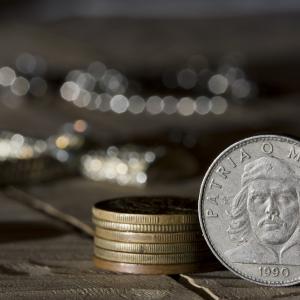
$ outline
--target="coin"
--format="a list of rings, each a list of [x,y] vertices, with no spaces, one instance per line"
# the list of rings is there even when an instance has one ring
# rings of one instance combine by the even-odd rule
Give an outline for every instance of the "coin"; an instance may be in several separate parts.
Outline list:
[[[192,263],[196,262],[203,261],[207,258],[207,255],[203,255],[195,252],[189,253],[164,254],[141,254],[122,252],[112,251],[97,247],[94,247],[94,252],[95,256],[104,259],[112,261],[125,263],[146,264],[173,264]]]
[[[204,242],[202,235],[199,228],[199,231],[182,232],[174,233],[147,233],[129,232],[125,232],[109,230],[97,227],[95,229],[95,235],[101,238],[116,241],[122,242],[143,243],[176,243],[193,242],[197,241],[198,242]]]
[[[194,199],[176,197],[160,196],[162,197],[155,196],[151,197],[138,197],[122,198],[98,202],[93,208],[93,216],[96,218],[112,222],[132,224],[198,224],[197,207],[196,208],[197,203]]]
[[[260,135],[241,140],[223,151],[210,166],[202,182],[199,198],[199,214],[201,226],[205,239],[215,255],[227,268],[243,278],[261,284],[271,286],[289,286],[300,282],[300,245],[299,241],[300,213],[299,195],[300,171],[300,142],[288,137],[276,135]]]
[[[199,263],[181,264],[177,264],[161,265],[155,264],[147,265],[141,264],[123,263],[110,261],[96,257],[94,257],[94,263],[98,268],[114,272],[118,272],[134,274],[150,274],[154,275],[165,274],[171,274],[190,273],[198,271],[202,269],[203,265]]]
[[[159,244],[151,243],[153,244],[145,243],[126,243],[113,241],[95,237],[94,242],[96,246],[105,249],[113,251],[124,252],[138,253],[142,254],[143,253],[153,254],[170,253],[178,253],[199,252],[204,252],[209,250],[205,247],[201,247],[200,243],[179,243]]]
[[[167,224],[163,225],[157,224],[135,224],[117,223],[93,218],[93,222],[96,226],[111,230],[121,231],[140,232],[154,232],[159,233],[159,232],[163,233],[191,231],[199,229],[199,224]]]

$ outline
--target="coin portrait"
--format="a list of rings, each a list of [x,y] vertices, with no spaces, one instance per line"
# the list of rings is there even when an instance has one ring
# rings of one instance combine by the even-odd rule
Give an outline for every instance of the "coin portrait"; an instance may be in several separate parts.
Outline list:
[[[298,244],[299,236],[298,230],[299,224],[299,202],[297,189],[299,182],[291,166],[282,160],[275,158],[263,157],[245,165],[241,180],[241,189],[234,198],[230,210],[231,222],[228,229],[229,236],[234,240],[240,241],[241,245],[227,251],[226,253],[230,258],[231,261],[242,262],[286,263],[300,265],[300,258],[299,254],[300,248]]]
[[[199,207],[200,223],[206,239],[213,252],[222,263],[232,271],[245,278],[258,283],[270,285],[290,285],[300,282],[300,236],[299,232],[300,222],[300,143],[296,140],[281,136],[269,135],[267,136],[257,136],[238,142],[227,149],[213,162],[202,183],[199,200]]]

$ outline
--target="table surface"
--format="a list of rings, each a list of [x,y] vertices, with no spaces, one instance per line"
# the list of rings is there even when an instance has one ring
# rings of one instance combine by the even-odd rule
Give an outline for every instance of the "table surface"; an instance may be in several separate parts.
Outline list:
[[[223,269],[220,265],[216,265],[215,270],[207,271],[205,267],[198,274],[182,274],[174,276],[152,276],[119,274],[96,269],[91,261],[93,240],[88,236],[55,218],[49,216],[29,207],[11,196],[4,189],[0,191],[0,242],[1,246],[0,257],[0,299],[135,299],[287,299],[300,299],[300,287],[276,288],[269,288],[250,283],[237,277],[230,272]],[[121,187],[113,184],[95,183],[79,177],[72,177],[28,186],[18,187],[27,193],[53,206],[62,212],[76,217],[86,224],[91,225],[91,207],[95,202],[109,198],[127,195],[166,195],[170,194],[197,197],[201,178],[196,178],[179,183],[157,184],[143,188]],[[3,127],[15,129],[22,127],[26,131],[51,133],[65,120],[61,118],[61,114],[47,111],[43,113],[39,110],[30,108],[24,109],[20,113],[6,111],[2,108],[0,122]],[[112,118],[105,126],[117,128]],[[19,124],[12,122],[12,114]],[[36,122],[42,124],[37,129]]]

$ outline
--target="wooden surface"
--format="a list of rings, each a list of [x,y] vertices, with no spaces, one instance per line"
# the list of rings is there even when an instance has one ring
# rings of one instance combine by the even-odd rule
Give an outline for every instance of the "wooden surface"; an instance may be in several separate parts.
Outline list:
[[[4,194],[0,195],[1,216],[0,229],[1,233],[0,242],[1,246],[0,257],[0,299],[113,299],[201,299],[197,294],[189,290],[168,276],[138,276],[118,274],[97,270],[92,263],[92,240],[74,231],[67,226],[56,220],[47,217],[7,198]],[[61,196],[62,200],[66,194]]]
[[[207,293],[209,299],[233,299],[240,300],[275,299],[300,299],[300,290],[299,286],[281,288],[273,287],[266,287],[255,284],[242,279],[236,276],[232,273],[228,271],[215,271],[213,272],[198,274],[180,275],[180,282],[187,286],[199,294]]]
[[[9,198],[3,192],[0,196],[1,213],[0,240],[1,245],[0,258],[0,299],[14,299],[18,297],[22,299],[64,299],[68,298],[83,299],[254,299],[298,299],[300,295],[300,287],[278,288],[268,288],[253,284],[239,278],[228,271],[214,271],[223,268],[219,265],[212,268],[210,273],[204,268],[203,273],[191,274],[183,274],[176,276],[142,276],[111,273],[96,269],[91,261],[92,251],[92,239],[57,220],[35,211]],[[62,211],[76,216],[85,222],[90,223],[90,208],[95,201],[122,194],[132,194],[133,191],[110,186],[92,183],[84,179],[77,178],[64,180],[60,182],[41,184],[26,190],[46,202],[50,203]],[[136,194],[142,194],[152,189],[147,190]]]

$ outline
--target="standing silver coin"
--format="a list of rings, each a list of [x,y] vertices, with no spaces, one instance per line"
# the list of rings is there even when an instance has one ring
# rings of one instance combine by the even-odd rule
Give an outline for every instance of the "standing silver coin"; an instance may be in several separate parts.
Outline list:
[[[248,138],[235,143],[220,154],[210,167],[205,176],[201,186],[199,201],[199,217],[203,233],[208,244],[215,255],[228,269],[243,278],[261,284],[271,286],[286,286],[300,283],[300,142],[289,137],[274,135],[262,135]]]

